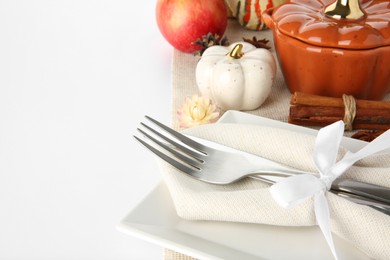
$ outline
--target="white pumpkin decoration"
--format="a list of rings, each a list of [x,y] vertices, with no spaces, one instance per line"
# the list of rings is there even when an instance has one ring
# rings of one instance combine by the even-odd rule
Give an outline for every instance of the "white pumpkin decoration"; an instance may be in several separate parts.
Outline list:
[[[201,94],[209,97],[217,103],[223,110],[253,110],[261,106],[268,96],[269,96],[276,72],[276,66],[275,59],[269,50],[258,48],[249,43],[243,42],[237,42],[228,47],[220,46],[213,46],[206,49],[198,63],[196,69],[196,81]]]

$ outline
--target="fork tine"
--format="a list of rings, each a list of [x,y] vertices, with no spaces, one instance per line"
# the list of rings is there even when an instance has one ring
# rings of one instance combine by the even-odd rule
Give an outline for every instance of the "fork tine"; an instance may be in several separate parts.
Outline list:
[[[200,170],[199,164],[203,162],[201,162],[196,158],[191,158],[193,157],[186,156],[181,153],[178,152],[160,141],[156,139],[141,129],[137,128],[137,130],[141,132],[143,135],[156,144],[166,150],[179,159],[188,164],[194,167],[199,170]]]
[[[207,154],[207,148],[203,145],[191,139],[168,127],[154,119],[146,115],[145,117],[152,122],[164,130],[178,139],[187,145],[195,149],[204,154]]]
[[[148,149],[156,155],[174,167],[183,172],[189,174],[195,170],[178,161],[173,159],[147,143],[141,139],[136,136],[133,137]]]
[[[192,150],[184,146],[178,142],[164,135],[147,125],[141,122],[141,125],[147,129],[154,134],[173,145],[180,150],[190,156],[191,156],[201,162],[205,162],[204,161],[202,158],[202,157],[204,155],[199,152],[194,152],[197,151],[196,149]],[[143,131],[139,129],[137,129],[140,131]]]

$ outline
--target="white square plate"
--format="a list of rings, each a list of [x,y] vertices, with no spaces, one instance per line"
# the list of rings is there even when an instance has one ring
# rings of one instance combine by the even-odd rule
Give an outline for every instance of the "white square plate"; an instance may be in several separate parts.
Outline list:
[[[199,259],[249,260],[260,259],[319,259],[334,259],[318,227],[286,227],[265,225],[206,221],[188,221],[178,217],[168,190],[163,181],[136,207],[117,225],[118,229],[125,233],[153,243]],[[224,123],[260,124],[262,125],[287,129],[292,131],[316,135],[318,131],[236,111],[229,111],[217,122]],[[341,259],[354,259],[358,260],[369,259],[365,254],[346,241],[334,236],[336,248]],[[355,151],[361,148],[366,143],[364,142],[344,137],[343,144],[348,149]]]

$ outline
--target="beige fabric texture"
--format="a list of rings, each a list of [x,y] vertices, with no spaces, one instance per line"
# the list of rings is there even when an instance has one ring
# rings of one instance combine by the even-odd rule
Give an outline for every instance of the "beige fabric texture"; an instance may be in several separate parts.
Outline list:
[[[195,258],[182,254],[179,253],[169,249],[165,249],[164,252],[164,259],[167,260],[195,260]]]
[[[269,185],[250,179],[246,179],[230,185],[212,185],[200,182],[186,176],[165,163],[161,163],[163,178],[169,187],[178,215],[184,219],[193,220],[204,220],[258,223],[273,225],[302,226],[316,225],[312,199],[294,209],[286,210],[276,204],[268,191]],[[259,126],[228,124],[212,124],[186,129],[187,133],[260,155],[299,169],[315,171],[315,167],[312,160],[314,137],[300,134],[293,134],[285,130],[271,129]],[[328,192],[327,196],[330,207],[332,228],[333,234],[345,239],[374,259],[390,259],[390,217],[370,208],[352,203]],[[195,80],[195,68],[200,57],[174,51],[172,73],[172,126],[178,130],[178,120],[176,112],[182,104],[185,97],[199,94]],[[362,160],[350,169],[342,178],[350,178],[390,187],[390,156],[381,155]],[[289,110],[289,102],[291,95],[284,82],[282,74],[278,66],[277,76],[270,96],[259,109],[245,112],[286,122]],[[255,36],[259,39],[265,38],[269,40],[272,47],[272,31],[250,31],[243,28],[234,20],[230,20],[226,34],[231,43],[240,40],[244,37],[250,38]],[[186,256],[167,250],[168,259],[177,260],[188,259]],[[390,101],[390,94],[385,98]]]

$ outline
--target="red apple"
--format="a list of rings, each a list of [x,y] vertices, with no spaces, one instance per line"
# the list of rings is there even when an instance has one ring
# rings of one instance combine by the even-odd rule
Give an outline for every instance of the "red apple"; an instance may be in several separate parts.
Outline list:
[[[156,8],[156,18],[159,29],[164,37],[172,46],[181,51],[186,52],[193,52],[201,48],[197,45],[192,43],[208,33],[217,34],[222,37],[225,31],[227,24],[227,11],[224,0],[158,0]]]

